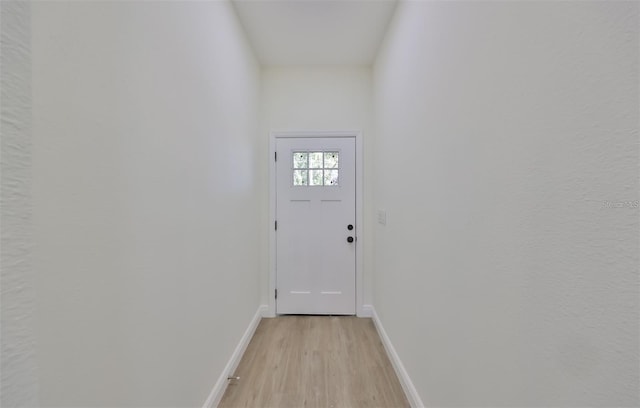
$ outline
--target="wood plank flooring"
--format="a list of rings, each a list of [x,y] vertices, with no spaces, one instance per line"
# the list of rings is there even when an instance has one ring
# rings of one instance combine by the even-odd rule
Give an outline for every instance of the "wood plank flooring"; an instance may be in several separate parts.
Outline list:
[[[410,407],[371,319],[350,317],[308,316],[284,316],[261,321],[234,375],[241,377],[239,381],[231,381],[219,405],[220,408],[235,407],[272,408],[301,407],[378,407],[383,408]]]

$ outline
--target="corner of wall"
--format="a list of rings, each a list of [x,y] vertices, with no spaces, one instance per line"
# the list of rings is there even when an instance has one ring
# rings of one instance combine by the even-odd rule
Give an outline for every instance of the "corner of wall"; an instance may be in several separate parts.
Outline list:
[[[422,408],[424,405],[411,379],[384,328],[382,323],[373,306],[367,304],[367,308],[371,314],[372,319],[381,340],[398,378],[412,408]]]
[[[228,377],[233,375],[239,364],[245,351],[251,340],[255,331],[264,315],[266,311],[265,305],[260,305],[257,310],[240,340],[233,352],[205,402],[202,408],[216,408],[224,396],[228,383]]]

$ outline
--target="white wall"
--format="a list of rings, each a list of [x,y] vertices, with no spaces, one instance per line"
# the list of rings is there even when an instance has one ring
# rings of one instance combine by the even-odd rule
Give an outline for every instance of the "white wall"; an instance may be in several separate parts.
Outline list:
[[[639,236],[638,191],[639,45],[638,2],[406,2],[401,2],[376,63],[374,72],[375,154],[375,208],[387,209],[387,226],[376,226],[374,292],[375,308],[425,404],[436,406],[638,406]]]
[[[259,69],[229,2],[37,2],[32,4],[34,133],[33,188],[38,304],[38,355],[42,406],[201,406],[258,307],[259,291],[257,226],[260,206],[257,183],[256,144],[259,102]]]
[[[30,6],[28,2],[2,1],[0,5],[1,51],[0,86],[2,110],[1,133],[1,237],[1,325],[0,407],[38,406],[38,378],[37,374],[35,314],[36,306],[35,280],[32,264],[33,233],[31,199],[31,160],[32,156],[31,129],[31,103]]]
[[[262,123],[261,146],[264,160],[257,163],[260,168],[267,169],[269,134],[274,131],[333,131],[358,130],[362,132],[364,156],[364,213],[365,225],[360,227],[359,233],[363,236],[364,304],[371,304],[371,266],[369,261],[372,257],[372,230],[367,227],[370,223],[372,196],[371,184],[367,182],[367,174],[371,174],[370,143],[372,135],[372,123],[371,110],[372,106],[371,71],[369,67],[302,66],[280,67],[263,67],[262,80]],[[264,234],[262,239],[265,244],[262,252],[263,266],[261,283],[262,303],[268,304],[270,294],[269,289],[268,237],[269,225],[268,200],[263,203],[262,222]],[[262,178],[262,197],[268,197],[269,180],[266,171]]]

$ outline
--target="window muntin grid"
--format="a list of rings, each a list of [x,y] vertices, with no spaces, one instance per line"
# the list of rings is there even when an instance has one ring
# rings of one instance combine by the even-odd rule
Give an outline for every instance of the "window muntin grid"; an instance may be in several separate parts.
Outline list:
[[[313,150],[315,151],[294,151],[292,154],[292,176],[293,186],[310,186],[314,187],[321,186],[326,186],[330,187],[339,185],[339,151],[332,150],[322,151]]]

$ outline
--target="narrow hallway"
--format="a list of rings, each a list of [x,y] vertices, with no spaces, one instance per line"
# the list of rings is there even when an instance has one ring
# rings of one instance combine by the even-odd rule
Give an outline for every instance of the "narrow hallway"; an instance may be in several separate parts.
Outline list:
[[[240,379],[231,381],[220,404],[219,408],[242,407],[408,407],[409,403],[404,394],[371,319],[351,317],[305,316],[284,316],[272,319],[262,319],[235,373]]]
[[[0,407],[33,408],[208,408],[223,407],[531,407],[640,407],[640,1],[338,0],[254,0],[150,1],[0,0],[0,188]],[[353,317],[308,317],[304,315],[348,315]]]

